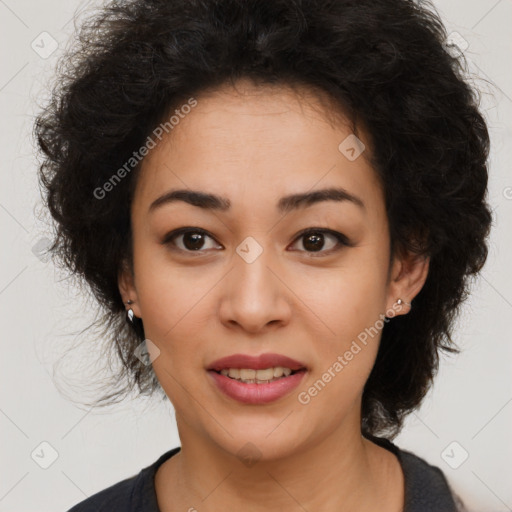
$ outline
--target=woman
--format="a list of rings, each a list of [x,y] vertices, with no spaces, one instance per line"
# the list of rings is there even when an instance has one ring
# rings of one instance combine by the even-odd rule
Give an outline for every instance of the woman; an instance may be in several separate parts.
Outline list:
[[[437,370],[439,351],[456,352],[450,337],[455,317],[467,293],[469,281],[484,266],[492,214],[486,202],[489,138],[474,92],[464,81],[459,61],[447,51],[445,29],[434,11],[406,0],[283,0],[268,2],[249,0],[114,1],[82,28],[77,49],[68,59],[52,101],[36,122],[36,135],[45,158],[40,173],[47,205],[58,226],[52,252],[91,287],[105,313],[106,332],[123,365],[111,391],[97,402],[105,405],[137,385],[141,393],[160,392],[175,408],[181,446],[165,453],[149,467],[75,505],[70,511],[280,510],[417,512],[463,510],[440,469],[393,444],[407,414],[419,407]]]

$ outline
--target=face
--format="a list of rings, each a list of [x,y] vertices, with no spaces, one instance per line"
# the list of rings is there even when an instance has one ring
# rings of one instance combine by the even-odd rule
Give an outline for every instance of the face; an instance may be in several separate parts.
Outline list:
[[[175,408],[181,440],[213,445],[235,454],[249,442],[255,445],[264,459],[280,458],[311,446],[337,432],[359,432],[361,394],[376,357],[384,317],[407,313],[409,309],[394,306],[398,297],[410,302],[425,280],[428,263],[395,258],[389,267],[389,234],[383,192],[374,169],[368,164],[369,141],[358,133],[367,149],[355,159],[360,148],[353,144],[351,131],[347,123],[329,121],[317,96],[297,93],[282,86],[257,87],[241,80],[235,89],[227,86],[197,97],[197,103],[143,160],[132,205],[133,275],[125,270],[120,277],[120,289],[124,300],[132,299],[134,314],[143,319],[145,335],[160,351],[152,363],[158,379]],[[237,399],[221,390],[216,382],[230,378],[207,371],[215,360],[234,354],[257,356],[265,353],[281,354],[300,362],[305,369],[297,374],[293,385],[280,394],[245,392],[242,387],[262,384],[237,384],[236,390],[246,398]],[[164,196],[175,190],[193,191],[219,196],[220,200],[187,200],[185,193],[166,200]],[[297,197],[329,189],[339,190],[304,200]],[[241,363],[236,368],[252,368]]]

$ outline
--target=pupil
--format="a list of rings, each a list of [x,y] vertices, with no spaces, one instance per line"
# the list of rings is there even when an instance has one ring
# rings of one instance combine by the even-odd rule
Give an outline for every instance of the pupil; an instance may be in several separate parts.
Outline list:
[[[183,240],[184,244],[187,249],[194,250],[198,250],[201,248],[203,241],[202,239],[203,235],[199,233],[185,233]],[[192,243],[187,243],[187,241],[189,241],[192,240]]]
[[[304,244],[304,247],[309,250],[316,251],[320,250],[323,246],[323,235],[315,234],[311,234],[306,237]],[[313,244],[309,244],[308,240],[309,241],[313,241]]]

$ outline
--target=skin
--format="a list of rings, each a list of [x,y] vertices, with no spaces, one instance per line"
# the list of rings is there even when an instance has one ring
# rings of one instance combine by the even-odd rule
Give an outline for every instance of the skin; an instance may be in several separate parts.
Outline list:
[[[409,306],[395,306],[398,298],[410,302],[423,286],[428,272],[428,259],[408,254],[394,256],[391,268],[388,224],[382,188],[365,154],[371,146],[366,135],[358,133],[367,151],[351,162],[337,148],[352,131],[341,115],[334,123],[322,95],[304,89],[300,93],[281,85],[260,86],[241,79],[234,89],[230,84],[196,97],[198,103],[143,160],[131,209],[133,240],[133,273],[126,267],[119,274],[119,286],[124,302],[131,298],[134,315],[143,319],[146,337],[161,351],[152,364],[156,375],[174,407],[182,450],[159,468],[154,481],[161,511],[235,509],[257,511],[401,511],[404,500],[403,472],[395,455],[362,437],[360,427],[362,389],[374,365],[381,331],[306,405],[299,403],[297,394],[308,389],[346,351],[361,332],[377,323],[379,315],[408,314]],[[267,405],[244,405],[225,396],[213,385],[205,367],[214,360],[235,353],[257,354],[274,351],[306,363],[310,370],[297,390]],[[281,196],[332,187],[343,187],[364,201],[364,210],[351,202],[324,201],[283,215],[275,207]],[[199,190],[224,196],[232,203],[228,211],[208,211],[178,200],[149,212],[149,205],[163,193],[174,188]],[[310,227],[331,229],[347,236],[353,247],[340,245],[327,233],[319,252],[312,250],[307,236],[298,238],[299,231]],[[162,245],[166,233],[187,226],[206,229],[202,253],[193,252],[190,237],[180,236]],[[249,235],[264,249],[261,255],[249,265],[234,249]],[[257,447],[259,459],[249,468],[236,453],[249,442]]]

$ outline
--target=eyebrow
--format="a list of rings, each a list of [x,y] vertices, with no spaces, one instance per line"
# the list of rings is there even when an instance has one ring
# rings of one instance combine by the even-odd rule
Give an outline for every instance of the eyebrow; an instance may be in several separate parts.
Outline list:
[[[356,205],[361,209],[366,210],[364,202],[358,197],[341,188],[328,188],[310,192],[294,194],[282,197],[277,204],[277,209],[279,213],[284,213],[301,208],[305,208],[314,204],[325,201],[350,202]],[[184,189],[172,190],[167,192],[153,201],[150,206],[148,211],[150,213],[162,206],[168,204],[178,201],[182,201],[205,210],[226,211],[230,209],[231,203],[229,199],[214,194]]]

